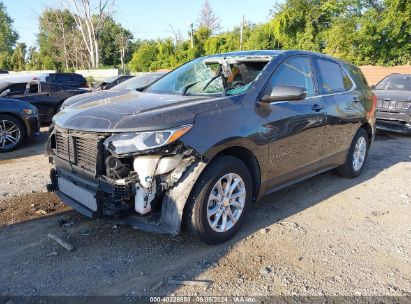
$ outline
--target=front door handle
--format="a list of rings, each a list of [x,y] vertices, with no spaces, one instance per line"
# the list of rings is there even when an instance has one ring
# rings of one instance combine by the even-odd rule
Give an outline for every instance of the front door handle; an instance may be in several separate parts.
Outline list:
[[[315,104],[314,104],[311,109],[314,111],[318,112],[322,110],[324,107],[323,105]]]

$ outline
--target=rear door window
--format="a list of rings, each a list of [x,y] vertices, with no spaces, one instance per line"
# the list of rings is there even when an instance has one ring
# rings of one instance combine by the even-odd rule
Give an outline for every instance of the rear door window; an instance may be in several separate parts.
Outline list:
[[[350,78],[345,71],[341,68],[339,64],[336,63],[329,60],[320,59],[316,59],[317,65],[318,65],[320,85],[320,92],[323,94],[328,94],[332,93],[345,92],[350,90],[354,86]]]
[[[9,90],[10,94],[24,94],[25,92],[27,83],[16,83],[11,85],[10,84]]]

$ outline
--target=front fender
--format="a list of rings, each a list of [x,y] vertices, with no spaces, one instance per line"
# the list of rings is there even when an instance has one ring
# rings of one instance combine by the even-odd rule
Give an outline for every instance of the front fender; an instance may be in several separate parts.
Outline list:
[[[176,185],[171,189],[166,192],[162,202],[162,206],[160,224],[164,230],[173,235],[177,235],[180,231],[184,207],[196,182],[206,166],[205,162],[198,160],[188,167]]]

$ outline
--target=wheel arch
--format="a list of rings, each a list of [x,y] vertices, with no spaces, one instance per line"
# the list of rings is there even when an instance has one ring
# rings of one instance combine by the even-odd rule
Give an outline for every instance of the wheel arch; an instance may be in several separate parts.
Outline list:
[[[253,153],[249,149],[239,146],[235,146],[226,148],[218,152],[210,161],[211,162],[218,157],[224,155],[232,156],[237,158],[241,160],[245,164],[248,169],[250,173],[252,178],[252,183],[253,193],[252,200],[256,200],[259,194],[261,185],[261,172],[259,163],[257,159]]]
[[[363,129],[367,132],[369,143],[371,143],[373,138],[373,130],[371,126],[368,122],[364,122],[360,127],[361,130],[361,128]]]

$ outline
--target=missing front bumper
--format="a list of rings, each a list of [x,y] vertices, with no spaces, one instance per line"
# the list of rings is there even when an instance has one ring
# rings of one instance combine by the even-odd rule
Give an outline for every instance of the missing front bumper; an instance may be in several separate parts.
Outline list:
[[[63,201],[65,203],[81,213],[91,218],[120,218],[129,215],[132,209],[132,200],[133,194],[131,188],[120,187],[110,180],[98,179],[90,180],[84,177],[76,175],[62,169],[51,169],[51,183],[53,184],[48,187],[50,191],[55,191]]]
[[[158,212],[143,216],[136,215],[130,207],[127,212],[123,212],[122,202],[113,201],[113,195],[116,191],[115,185],[104,183],[104,186],[92,182],[86,179],[71,174],[62,170],[51,169],[51,178],[52,184],[48,185],[48,190],[56,193],[63,203],[71,207],[76,211],[89,218],[95,219],[100,218],[112,221],[113,223],[122,224],[129,226],[133,229],[142,230],[148,232],[155,233],[176,235],[179,231],[172,230],[160,223],[161,216]],[[119,215],[116,211],[120,208],[122,212]]]

